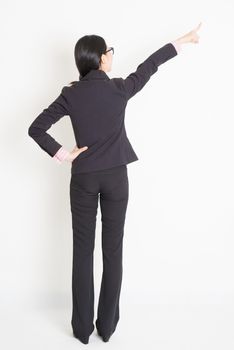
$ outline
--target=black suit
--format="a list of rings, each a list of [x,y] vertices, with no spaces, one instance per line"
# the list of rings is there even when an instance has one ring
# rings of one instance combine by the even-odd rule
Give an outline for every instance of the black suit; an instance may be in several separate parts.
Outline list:
[[[103,70],[92,70],[79,81],[72,86],[65,86],[57,99],[34,120],[29,129],[29,135],[52,157],[62,146],[46,132],[50,126],[66,114],[70,116],[77,144],[79,147],[88,146],[88,150],[80,154],[72,163],[72,173],[70,185],[70,199],[72,216],[73,244],[72,301],[73,299],[72,326],[74,335],[84,343],[88,343],[90,334],[94,331],[93,319],[94,312],[93,254],[95,239],[96,218],[99,196],[102,218],[102,238],[103,270],[96,325],[105,342],[107,341],[116,328],[120,316],[119,309],[119,301],[122,279],[122,249],[125,218],[129,194],[127,164],[138,159],[127,137],[124,123],[125,111],[128,100],[140,91],[154,73],[158,70],[158,66],[178,54],[173,44],[168,43],[152,54],[142,63],[138,66],[136,71],[128,75],[126,79],[120,78],[110,78]]]
[[[141,90],[153,74],[157,71],[159,66],[178,54],[172,43],[167,43],[152,54],[143,62],[138,66],[135,72],[133,72],[125,78],[114,78],[110,79],[106,73],[102,70],[92,70],[81,79],[71,86],[64,86],[60,94],[31,124],[28,131],[29,135],[37,142],[39,146],[51,156],[54,156],[62,145],[49,135],[46,131],[64,115],[69,115],[78,147],[88,146],[88,149],[81,153],[72,163],[71,173],[81,173],[110,168],[138,160],[138,158],[131,145],[126,133],[125,126],[125,111],[128,100]]]

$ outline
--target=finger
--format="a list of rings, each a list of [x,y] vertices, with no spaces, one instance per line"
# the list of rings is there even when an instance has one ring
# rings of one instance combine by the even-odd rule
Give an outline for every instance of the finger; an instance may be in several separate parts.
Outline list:
[[[79,149],[79,151],[80,153],[88,149],[88,148],[89,147],[85,146]]]
[[[195,30],[198,31],[200,28],[202,23],[201,21]]]

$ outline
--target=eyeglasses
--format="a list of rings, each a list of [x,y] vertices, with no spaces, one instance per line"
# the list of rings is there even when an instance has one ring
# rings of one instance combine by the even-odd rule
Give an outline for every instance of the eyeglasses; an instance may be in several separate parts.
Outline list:
[[[106,53],[112,50],[112,54],[114,54],[114,47],[110,47],[107,51],[104,52]]]

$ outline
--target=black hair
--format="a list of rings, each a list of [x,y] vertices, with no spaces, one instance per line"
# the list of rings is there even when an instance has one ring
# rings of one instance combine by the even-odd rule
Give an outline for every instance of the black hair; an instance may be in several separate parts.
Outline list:
[[[94,35],[86,35],[80,38],[77,42],[75,46],[74,51],[75,62],[80,75],[79,74],[79,79],[85,76],[90,70],[95,69],[99,69],[101,56],[107,50],[107,46],[105,40],[101,36],[92,34]],[[69,84],[77,83],[74,81]]]

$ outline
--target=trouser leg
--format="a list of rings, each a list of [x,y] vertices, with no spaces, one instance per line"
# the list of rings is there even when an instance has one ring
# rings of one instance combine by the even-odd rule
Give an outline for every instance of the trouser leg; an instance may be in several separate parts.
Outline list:
[[[71,322],[74,335],[82,341],[82,342],[87,343],[90,335],[94,329],[93,319],[94,315],[94,291],[93,268],[93,255],[95,239],[96,218],[98,205],[98,191],[92,189],[92,184],[88,184],[88,189],[86,189],[85,178],[84,176],[73,176],[70,185],[70,198],[72,217],[73,239],[73,251],[72,274],[72,318]]]
[[[108,339],[113,332],[114,332],[120,316],[119,311],[119,303],[123,271],[122,262],[123,241],[125,218],[129,193],[129,186],[128,181],[127,168],[121,168],[120,171],[111,174],[109,178],[105,177],[105,182],[100,193],[100,200],[102,227],[102,246],[103,268],[101,287],[99,297],[97,318],[96,322],[96,326],[101,335]]]

